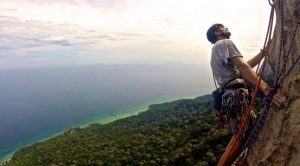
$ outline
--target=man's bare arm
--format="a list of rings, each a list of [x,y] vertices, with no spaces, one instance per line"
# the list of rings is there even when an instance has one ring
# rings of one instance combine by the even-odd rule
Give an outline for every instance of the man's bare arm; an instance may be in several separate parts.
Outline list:
[[[231,59],[233,63],[236,67],[240,73],[243,78],[244,79],[250,83],[254,86],[256,86],[257,82],[258,82],[259,78],[252,68],[248,63],[243,60],[243,58],[237,56],[232,58]],[[268,92],[268,88],[269,86],[262,80],[260,84],[260,90],[262,90],[266,95]]]
[[[271,50],[272,48],[272,44],[271,46],[272,40],[273,39],[269,40],[265,48],[259,53],[254,57],[246,62],[250,65],[249,66],[253,67],[252,68],[254,67],[260,62],[263,57],[263,53],[266,53],[266,55],[268,51],[266,50]]]
[[[251,68],[255,67],[261,60],[263,57],[262,56],[262,52],[261,52],[256,55],[256,56],[249,60],[247,62],[248,65],[252,67]]]
[[[231,59],[233,63],[239,71],[241,75],[245,80],[249,82],[254,86],[256,86],[257,82],[259,81],[259,77],[257,75],[254,71],[249,64],[244,61],[242,57],[237,56],[232,58]],[[272,102],[278,106],[279,107],[285,102],[286,98],[281,92],[278,92],[278,93],[274,95]],[[259,87],[262,92],[267,95],[269,91],[270,88],[269,87],[262,79]]]

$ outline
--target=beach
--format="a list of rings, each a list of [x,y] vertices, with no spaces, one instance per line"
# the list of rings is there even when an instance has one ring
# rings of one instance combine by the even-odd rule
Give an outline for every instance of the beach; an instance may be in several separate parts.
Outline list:
[[[73,128],[85,128],[92,124],[98,123],[101,124],[106,124],[114,121],[120,119],[132,116],[137,115],[142,112],[147,110],[150,105],[163,103],[181,99],[189,99],[197,97],[197,95],[193,94],[184,94],[179,97],[172,96],[166,97],[168,96],[163,96],[149,103],[138,106],[123,109],[113,113],[106,115],[101,116],[103,117],[93,117],[91,120],[77,124],[73,124],[71,128],[66,128],[59,131],[60,130],[47,131],[49,132],[40,135],[16,145],[7,150],[12,152],[0,159],[0,163],[3,163],[10,160],[14,153],[21,148],[29,146],[39,142],[42,142],[48,140],[65,132]]]

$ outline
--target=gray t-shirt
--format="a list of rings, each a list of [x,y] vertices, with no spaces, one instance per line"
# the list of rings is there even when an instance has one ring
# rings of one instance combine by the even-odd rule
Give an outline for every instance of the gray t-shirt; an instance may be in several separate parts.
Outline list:
[[[233,64],[230,58],[238,56],[238,57],[242,57],[241,53],[239,51],[233,42],[229,39],[224,39],[217,41],[214,45],[212,49],[211,62],[211,67],[216,79],[218,84],[222,86],[228,82],[230,80],[234,78],[238,78],[238,71],[234,65]]]

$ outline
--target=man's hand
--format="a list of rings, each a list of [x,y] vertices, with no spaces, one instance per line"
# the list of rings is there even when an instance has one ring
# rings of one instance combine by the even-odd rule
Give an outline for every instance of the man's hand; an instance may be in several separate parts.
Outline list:
[[[259,53],[255,56],[249,60],[248,59],[247,64],[253,68],[254,67],[261,62],[262,58],[264,58],[264,56],[269,56],[270,50],[272,50],[271,45],[272,47],[272,39],[270,39],[267,43],[265,47],[266,48],[261,49],[260,53]]]
[[[272,103],[274,103],[277,107],[281,108],[279,107],[282,107],[286,100],[286,96],[284,95],[283,94],[279,89],[278,92],[273,96]],[[270,89],[270,88],[266,83],[263,89],[264,94],[267,95],[269,93]]]
[[[272,104],[273,102],[278,108],[279,106],[279,108],[283,106],[286,100],[286,96],[284,96],[279,90],[274,96],[272,100]]]

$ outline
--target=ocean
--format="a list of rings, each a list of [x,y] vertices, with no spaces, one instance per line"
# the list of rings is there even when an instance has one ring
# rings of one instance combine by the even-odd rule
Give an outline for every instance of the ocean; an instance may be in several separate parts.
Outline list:
[[[0,158],[3,162],[15,151],[20,148],[56,135],[73,127],[85,126],[91,123],[98,122],[103,123],[127,116],[135,114],[146,109],[148,105],[184,98],[192,98],[212,92],[213,86],[213,81],[208,66],[175,64],[157,65],[150,65],[121,64],[117,65],[77,65],[27,68],[23,69],[0,70]]]

